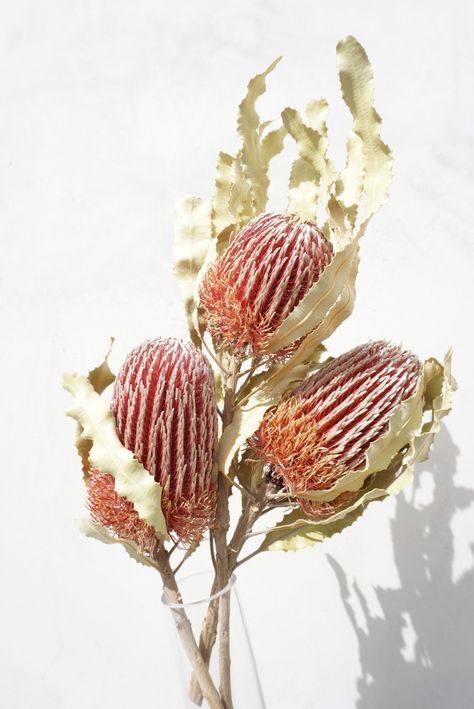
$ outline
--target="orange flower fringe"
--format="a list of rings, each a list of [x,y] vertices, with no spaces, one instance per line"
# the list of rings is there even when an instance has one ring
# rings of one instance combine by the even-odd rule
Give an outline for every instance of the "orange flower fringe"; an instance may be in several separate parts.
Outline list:
[[[303,221],[295,215],[281,214],[264,214],[257,217],[236,234],[227,250],[205,273],[199,292],[200,304],[207,320],[208,327],[217,347],[250,355],[257,355],[263,352],[270,337],[318,279],[332,258],[333,252],[331,245],[313,222]]]
[[[415,355],[387,342],[381,341],[362,345],[333,360],[284,397],[278,405],[267,412],[251,442],[262,460],[272,466],[272,477],[284,485],[290,496],[295,497],[305,513],[318,517],[326,517],[347,504],[356,496],[357,492],[345,492],[329,502],[314,501],[298,497],[303,493],[314,490],[329,490],[347,472],[361,469],[365,464],[365,454],[371,443],[386,433],[390,416],[395,406],[414,394],[421,371],[421,363]]]
[[[157,543],[157,538],[154,529],[139,517],[131,502],[115,493],[113,475],[101,473],[98,469],[92,468],[89,475],[87,492],[88,496],[87,504],[92,520],[104,526],[120,538],[134,541],[142,552],[152,553]]]

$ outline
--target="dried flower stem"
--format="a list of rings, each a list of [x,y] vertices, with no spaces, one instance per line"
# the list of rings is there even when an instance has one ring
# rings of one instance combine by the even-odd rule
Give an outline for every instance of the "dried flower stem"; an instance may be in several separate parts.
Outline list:
[[[203,695],[206,699],[211,709],[226,709],[212,680],[207,665],[204,661],[195,640],[190,623],[184,608],[171,608],[178,634],[180,638],[185,652],[193,668],[194,673],[198,681]],[[181,603],[182,601],[175,577],[170,565],[168,553],[161,544],[156,552],[155,557],[163,583],[165,594],[171,603]]]
[[[228,503],[230,484],[226,476],[219,474],[217,497],[217,511],[215,535],[216,561],[218,588],[220,590],[226,587],[230,576],[227,547],[227,534],[230,522],[229,507]],[[229,634],[230,612],[230,593],[224,593],[219,600],[219,652],[220,692],[225,709],[233,709],[231,693],[230,654],[230,639]],[[224,395],[223,426],[225,427],[231,423],[235,405],[235,394],[240,366],[240,361],[233,355],[230,362],[229,374],[224,380]]]
[[[266,503],[266,484],[262,483],[257,489],[253,499],[247,498],[227,550],[228,558],[228,579],[242,562],[238,562],[238,557],[246,540],[247,535],[260,515]],[[216,599],[210,602],[202,627],[199,646],[204,662],[209,663],[212,651],[217,635],[219,608],[218,600]],[[193,674],[190,687],[190,696],[193,702],[199,705],[202,701],[202,696],[197,679]],[[211,595],[216,593],[220,585],[216,575],[211,591]]]

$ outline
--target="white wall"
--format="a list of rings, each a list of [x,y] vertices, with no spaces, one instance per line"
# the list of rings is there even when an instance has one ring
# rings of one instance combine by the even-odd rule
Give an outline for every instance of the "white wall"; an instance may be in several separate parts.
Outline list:
[[[123,552],[81,537],[74,522],[83,515],[83,492],[77,460],[72,447],[73,423],[62,416],[69,397],[59,388],[62,369],[85,371],[102,358],[109,334],[117,337],[113,365],[138,341],[161,334],[185,335],[178,294],[170,269],[174,201],[184,193],[210,194],[217,150],[234,148],[234,114],[248,79],[282,52],[285,60],[271,78],[261,111],[272,118],[286,104],[302,108],[308,98],[325,95],[332,101],[331,126],[339,160],[349,120],[338,97],[334,44],[350,32],[363,42],[375,67],[377,103],[384,120],[384,135],[395,153],[395,176],[390,203],[374,220],[364,240],[355,314],[332,339],[334,353],[370,338],[389,337],[424,355],[442,356],[451,343],[455,349],[455,371],[460,385],[452,415],[407,496],[372,506],[354,527],[323,546],[294,555],[269,554],[241,569],[240,584],[269,709],[469,708],[474,705],[473,641],[474,543],[473,511],[472,380],[473,166],[474,162],[472,4],[468,2],[310,2],[202,2],[17,0],[1,6],[0,124],[2,432],[0,613],[1,617],[0,706],[6,709],[124,709],[129,707],[174,709],[176,702],[165,614],[159,603],[159,583],[153,572],[133,564]],[[271,206],[283,208],[286,163],[279,161]]]

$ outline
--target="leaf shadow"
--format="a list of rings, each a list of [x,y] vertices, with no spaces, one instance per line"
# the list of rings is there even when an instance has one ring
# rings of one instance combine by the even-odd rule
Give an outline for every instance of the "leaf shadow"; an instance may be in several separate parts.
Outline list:
[[[453,581],[454,539],[451,523],[456,512],[467,508],[474,500],[474,490],[457,486],[454,479],[459,451],[444,424],[433,447],[432,458],[418,467],[417,474],[427,473],[432,483],[433,492],[431,501],[420,509],[402,495],[397,498],[396,515],[391,524],[394,556],[400,579],[400,588],[373,588],[384,617],[371,615],[368,599],[355,581],[349,581],[339,563],[333,557],[327,556],[337,578],[344,607],[358,639],[361,673],[357,685],[358,692],[357,709],[396,709],[415,706],[421,709],[471,709],[474,705],[474,634],[472,624],[474,616],[474,568],[467,569],[458,580]],[[420,486],[415,480],[414,495]]]

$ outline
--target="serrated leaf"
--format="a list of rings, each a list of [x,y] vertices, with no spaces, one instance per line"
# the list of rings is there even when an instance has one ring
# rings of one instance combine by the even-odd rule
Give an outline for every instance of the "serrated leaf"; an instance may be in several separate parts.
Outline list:
[[[260,119],[255,108],[256,100],[266,91],[266,79],[269,73],[274,69],[281,59],[279,56],[263,73],[258,74],[249,81],[246,95],[239,106],[238,121],[238,131],[242,139],[242,164],[245,175],[251,187],[253,198],[254,215],[264,211],[267,201],[269,181],[267,174],[270,159],[280,152],[283,146],[284,133],[281,129],[270,138],[266,139],[265,148],[263,147],[260,130]]]
[[[298,340],[316,328],[324,319],[327,314],[340,297],[342,290],[354,273],[358,262],[358,239],[356,238],[347,244],[343,250],[336,253],[316,283],[310,288],[301,301],[285,319],[270,340],[266,349],[269,353],[276,352]]]
[[[106,544],[118,544],[122,546],[130,557],[140,564],[158,569],[157,564],[148,556],[141,553],[136,543],[130,540],[117,537],[113,535],[105,528],[89,519],[80,520],[79,527],[80,531],[86,536],[97,540]]]
[[[90,382],[94,389],[98,394],[102,394],[106,389],[110,385],[114,382],[115,376],[110,369],[108,362],[108,358],[112,349],[114,338],[111,338],[110,347],[102,363],[95,368],[89,371],[87,378]],[[75,445],[82,462],[82,467],[84,482],[88,479],[90,467],[89,459],[89,455],[92,444],[89,440],[82,437],[83,430],[81,425],[77,422],[75,441]]]
[[[231,195],[236,181],[235,166],[235,158],[227,153],[219,152],[216,168],[215,191],[212,206],[212,224],[214,237],[231,226],[238,223],[238,214],[231,212],[230,205]],[[245,185],[246,191],[248,191],[248,185]]]
[[[65,412],[82,426],[82,438],[90,440],[92,444],[89,454],[90,464],[105,473],[111,474],[115,480],[115,492],[130,501],[141,519],[145,520],[163,538],[167,534],[165,521],[161,508],[161,487],[144,467],[136,460],[131,452],[122,445],[117,435],[114,418],[106,402],[95,390],[87,378],[74,374],[63,374],[63,386],[74,397],[74,404]]]
[[[290,180],[289,203],[289,211],[294,212],[297,207],[301,210],[296,212],[304,219],[315,219],[318,206],[325,208],[328,202],[332,183],[336,179],[336,174],[331,162],[326,155],[328,146],[324,106],[327,111],[327,104],[322,102],[312,102],[309,111],[312,122],[317,128],[305,124],[300,115],[295,109],[287,108],[282,112],[282,120],[288,132],[296,142],[300,158],[310,166],[310,172],[300,159],[293,164]],[[310,179],[315,189],[314,202],[310,201],[312,197],[308,183]],[[306,197],[306,203],[303,197],[303,193]]]
[[[362,140],[358,134],[351,130],[347,143],[347,155],[346,166],[341,172],[336,183],[336,193],[338,204],[343,207],[351,226],[355,226],[358,209],[358,205],[362,195],[364,183],[364,153]]]
[[[200,339],[197,333],[193,320],[195,308],[195,293],[197,278],[206,258],[212,237],[211,212],[211,203],[194,196],[187,196],[178,201],[175,228],[175,260],[174,269],[182,295],[189,331],[194,344],[200,347]]]
[[[285,126],[281,126],[277,129],[275,129],[264,136],[261,142],[261,155],[262,161],[265,171],[267,171],[271,160],[283,151],[284,144],[284,140],[287,134]],[[265,207],[266,205],[266,199],[265,201]]]
[[[366,52],[354,37],[350,36],[337,44],[337,58],[342,96],[354,119],[353,133],[360,138],[363,156],[363,171],[364,219],[368,220],[388,198],[388,191],[392,174],[392,157],[390,149],[380,138],[381,119],[374,107],[373,73]],[[351,140],[349,147],[354,154],[348,157],[348,166],[341,175],[339,192],[344,195],[344,204],[349,203],[360,190],[359,165],[357,151],[359,146],[358,141]]]
[[[280,523],[267,533],[259,549],[263,551],[296,551],[311,546],[333,536],[333,535],[341,532],[361,516],[363,509],[359,508],[342,519],[324,524],[320,524],[310,519],[299,509],[294,509],[284,517]]]
[[[427,372],[427,384],[425,391],[423,413],[430,415],[430,420],[423,422],[421,428],[410,442],[408,449],[404,454],[402,471],[395,480],[391,481],[387,489],[390,494],[396,494],[412,481],[414,474],[414,465],[427,459],[435,435],[440,429],[441,419],[451,411],[453,393],[457,388],[457,384],[451,373],[451,365],[452,353],[450,349],[444,359],[444,366],[432,357],[424,364]]]

